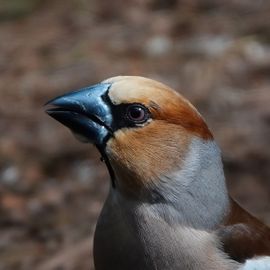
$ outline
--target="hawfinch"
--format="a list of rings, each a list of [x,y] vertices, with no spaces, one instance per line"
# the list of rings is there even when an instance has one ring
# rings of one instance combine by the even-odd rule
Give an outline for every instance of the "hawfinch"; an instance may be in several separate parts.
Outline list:
[[[147,78],[132,76],[120,76],[108,79],[98,84],[69,93],[56,98],[47,103],[50,107],[46,111],[49,115],[69,128],[80,140],[94,144],[100,152],[109,172],[111,180],[110,190],[96,226],[94,242],[94,261],[96,270],[229,270],[234,269],[249,270],[270,269],[270,229],[242,208],[229,196],[226,185],[220,151],[210,131],[202,117],[194,107],[181,95],[165,85]]]

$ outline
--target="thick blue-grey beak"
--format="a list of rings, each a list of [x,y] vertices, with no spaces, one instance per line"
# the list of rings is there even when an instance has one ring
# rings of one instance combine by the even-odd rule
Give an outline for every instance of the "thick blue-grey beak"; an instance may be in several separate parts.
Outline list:
[[[108,83],[101,83],[96,85],[84,88],[58,97],[48,102],[45,106],[51,106],[46,111],[49,115],[70,129],[74,133],[85,139],[83,140],[92,143],[98,146],[104,145],[112,133],[112,115],[110,105],[106,101],[107,93],[111,85]]]

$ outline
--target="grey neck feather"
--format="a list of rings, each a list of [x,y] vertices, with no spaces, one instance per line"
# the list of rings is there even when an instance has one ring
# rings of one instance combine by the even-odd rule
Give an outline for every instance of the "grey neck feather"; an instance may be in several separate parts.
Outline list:
[[[160,203],[151,205],[152,209],[169,223],[176,223],[192,227],[198,229],[212,229],[221,222],[228,210],[229,206],[229,198],[226,185],[221,157],[219,148],[214,141],[204,141],[195,137],[189,147],[189,150],[181,169],[166,176],[162,176],[155,190],[165,199]]]
[[[168,176],[161,178],[158,186],[155,191],[158,195],[158,201],[132,200],[124,196],[116,189],[111,189],[98,221],[95,234],[94,249],[95,266],[97,270],[120,270],[125,269],[136,270],[140,269],[149,270],[161,270],[165,269],[172,270],[217,270],[230,270],[239,268],[236,264],[230,260],[220,251],[218,239],[210,231],[215,228],[225,215],[229,202],[223,171],[219,148],[214,142],[194,139],[191,145],[181,170],[174,172]]]

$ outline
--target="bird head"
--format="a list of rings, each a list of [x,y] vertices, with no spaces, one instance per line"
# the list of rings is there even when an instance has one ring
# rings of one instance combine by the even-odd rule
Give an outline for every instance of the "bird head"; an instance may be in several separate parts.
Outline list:
[[[96,85],[72,92],[56,98],[47,103],[50,107],[46,112],[51,116],[66,126],[82,140],[96,145],[105,160],[113,179],[113,186],[121,192],[135,196],[151,191],[153,195],[159,186],[170,185],[171,176],[180,172],[190,176],[190,182],[200,170],[212,157],[213,148],[208,146],[213,142],[213,137],[203,119],[196,109],[180,94],[163,84],[147,78],[132,76],[121,76],[108,79]],[[187,185],[184,178],[182,185]],[[210,153],[204,155],[204,151]],[[189,158],[192,152],[193,157]],[[206,161],[201,161],[202,157]]]

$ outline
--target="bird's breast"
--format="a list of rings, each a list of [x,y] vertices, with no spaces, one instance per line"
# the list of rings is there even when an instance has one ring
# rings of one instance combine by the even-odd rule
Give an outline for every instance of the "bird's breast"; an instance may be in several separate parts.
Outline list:
[[[96,270],[108,270],[114,269],[121,270],[127,269],[136,270],[140,269],[149,270],[165,270],[163,269],[178,270],[186,269],[193,270],[202,270],[206,269],[213,270],[219,269],[224,270],[228,270],[235,269],[236,264],[229,261],[221,251],[217,248],[218,244],[214,236],[206,232],[190,228],[186,228],[179,226],[174,226],[166,222],[155,213],[149,210],[148,206],[127,201],[123,198],[119,200],[115,198],[112,190],[105,204],[99,219],[96,229],[94,244],[94,257]],[[206,249],[208,256],[205,256]]]

